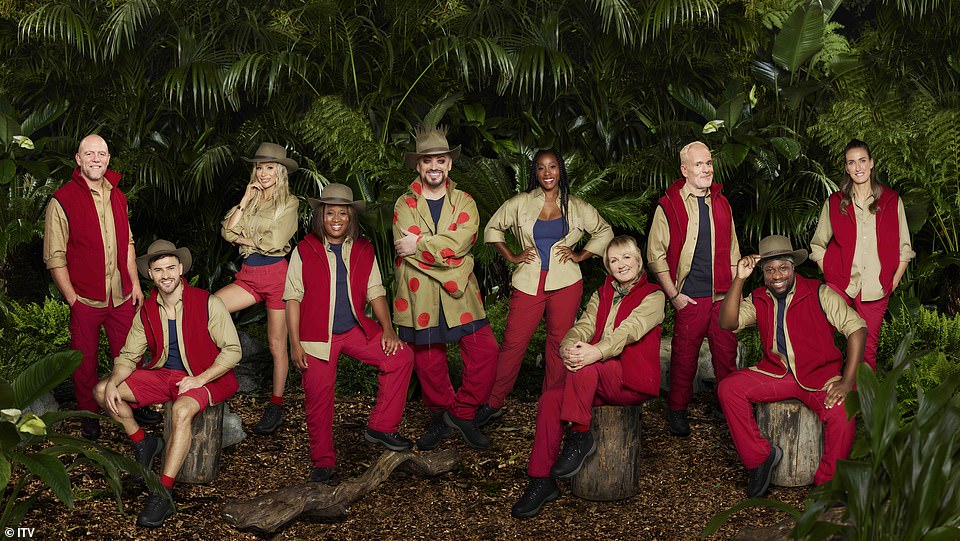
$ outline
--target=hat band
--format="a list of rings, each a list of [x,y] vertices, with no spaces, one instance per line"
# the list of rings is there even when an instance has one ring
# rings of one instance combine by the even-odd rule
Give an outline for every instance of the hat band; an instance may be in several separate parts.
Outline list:
[[[269,156],[255,155],[249,160],[259,162],[278,162],[282,160],[286,160],[286,157],[273,156]]]
[[[448,147],[434,147],[426,149],[417,151],[417,154],[429,154],[444,153],[448,153],[452,151]]]
[[[329,204],[351,204],[356,203],[348,199],[339,197],[332,196],[330,197],[322,197],[318,200],[322,203]]]

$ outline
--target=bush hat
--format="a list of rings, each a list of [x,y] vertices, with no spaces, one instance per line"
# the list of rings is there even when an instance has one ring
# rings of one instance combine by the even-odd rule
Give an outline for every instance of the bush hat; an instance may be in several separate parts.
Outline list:
[[[138,270],[143,277],[150,278],[148,271],[148,264],[151,259],[164,256],[171,255],[178,257],[183,267],[183,273],[185,276],[192,266],[192,255],[187,247],[178,248],[170,241],[160,239],[153,242],[148,248],[147,253],[136,258],[136,262]]]
[[[405,162],[408,167],[416,169],[417,161],[423,156],[449,154],[455,161],[460,155],[461,146],[450,149],[446,136],[447,131],[447,127],[438,127],[434,126],[426,128],[417,128],[414,133],[416,144],[416,152],[405,152]]]
[[[807,259],[808,253],[806,249],[793,250],[791,241],[787,237],[780,235],[772,235],[764,238],[760,242],[759,249],[760,263],[770,260],[777,259],[782,259],[788,255],[795,265],[799,265]]]
[[[331,183],[324,187],[322,191],[319,199],[312,198],[308,198],[308,202],[314,211],[322,204],[339,205],[352,205],[357,213],[362,212],[365,207],[365,201],[359,200],[353,200],[353,195],[352,190],[349,186],[339,183]]]
[[[278,144],[265,142],[260,144],[254,156],[250,158],[241,158],[242,160],[252,163],[274,162],[286,166],[289,175],[299,169],[297,162],[287,157],[287,150]]]

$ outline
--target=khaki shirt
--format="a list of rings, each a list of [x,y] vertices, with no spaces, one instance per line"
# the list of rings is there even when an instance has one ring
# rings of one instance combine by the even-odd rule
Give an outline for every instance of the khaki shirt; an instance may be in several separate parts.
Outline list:
[[[603,360],[618,357],[625,347],[638,341],[663,321],[666,296],[662,291],[653,291],[618,325],[614,326],[617,310],[622,299],[612,305],[599,341],[595,345],[601,352]],[[590,342],[595,334],[599,304],[599,292],[594,292],[582,314],[575,324],[566,334],[560,346],[572,345],[578,341]]]
[[[123,295],[121,276],[121,272],[129,272],[125,261],[123,268],[117,268],[117,238],[110,198],[113,187],[109,181],[102,180],[103,193],[91,190],[100,226],[104,249],[105,261],[105,282],[106,300],[98,301],[78,296],[77,300],[85,305],[95,308],[106,308],[112,299],[113,306],[118,306],[126,301],[131,295]],[[67,244],[69,237],[69,223],[62,207],[57,199],[51,199],[46,208],[44,230],[43,260],[47,269],[66,267]],[[130,245],[129,249],[135,253],[134,239],[128,222]],[[71,273],[81,273],[87,270],[83,268],[67,269]],[[133,276],[131,280],[138,280],[138,276]]]
[[[824,283],[818,289],[820,304],[830,324],[847,337],[862,328],[866,328],[866,323],[845,301],[841,296]],[[737,332],[751,326],[756,325],[756,307],[753,305],[752,294],[741,301],[738,316],[738,325]],[[784,332],[786,344],[786,352],[779,351],[774,334],[772,346],[773,352],[783,358],[785,352],[792,374],[797,374],[796,359],[788,326],[784,325]],[[776,299],[769,291],[765,289],[765,294],[772,299],[774,308],[774,330],[779,317],[779,305]],[[785,301],[785,311],[789,311],[790,305],[794,297],[796,289],[795,282]],[[839,374],[835,378],[831,378],[827,383],[841,378]],[[783,320],[786,321],[786,313]]]
[[[299,244],[292,252],[287,273],[283,297],[284,301],[292,300],[301,302],[304,295],[303,272],[303,263],[299,253]],[[331,293],[328,311],[328,324],[327,333],[331,338],[334,320],[336,285],[336,272],[337,264],[336,255],[329,247],[329,243],[325,242],[327,260],[330,270],[329,290]],[[366,298],[368,303],[377,298],[386,296],[386,291],[382,283],[382,277],[375,257],[367,285],[367,291]],[[325,342],[300,340],[301,345],[306,353],[318,359],[329,360],[331,341]],[[342,254],[343,259],[349,275],[350,269],[350,256],[353,243],[353,239],[348,239],[343,243]],[[347,287],[352,299],[351,285],[348,279]],[[351,310],[357,318],[355,310],[351,302]]]
[[[239,245],[240,255],[244,258],[256,252],[265,256],[284,256],[291,251],[291,238],[297,232],[299,200],[292,195],[287,198],[287,203],[280,205],[277,196],[267,200],[261,200],[258,205],[245,208],[239,221],[233,228],[227,229],[226,225],[240,205],[232,207],[222,222],[221,236],[230,243],[236,243],[237,239],[244,237],[251,239],[256,246]]]
[[[679,258],[675,285],[678,291],[682,291],[685,279],[690,272],[699,231],[699,208],[696,196],[686,184],[680,188],[688,218],[686,234]],[[648,266],[653,273],[669,272],[669,266],[667,262],[667,253],[670,240],[670,229],[664,210],[658,205],[656,209],[648,236],[647,251]],[[731,217],[730,259],[732,276],[736,275],[735,267],[741,256],[735,228]],[[710,223],[712,247],[711,256],[716,257],[716,231],[712,211],[712,195],[708,192],[705,201],[710,211]],[[714,294],[713,301],[720,300],[725,296]]]
[[[845,291],[850,298],[856,298],[859,293],[863,301],[874,301],[882,298],[891,292],[884,292],[880,280],[881,265],[878,251],[876,221],[876,215],[869,211],[869,206],[874,200],[872,193],[861,203],[853,202],[857,232],[857,242],[851,268],[850,281]],[[811,241],[811,259],[818,263],[822,261],[833,234],[828,199],[823,205],[820,215],[817,228]],[[898,197],[898,217],[900,244],[900,262],[907,262],[913,259],[916,255],[912,248],[909,230],[902,199]]]
[[[238,364],[242,355],[238,333],[229,312],[219,298],[211,294],[208,299],[208,332],[220,351],[214,362],[231,369]],[[148,348],[148,344],[139,310],[133,319],[132,326],[121,352],[113,362],[136,370],[137,364]],[[183,303],[181,298],[175,305],[175,315],[178,337],[178,345],[182,361],[185,367],[190,366],[184,341],[183,320]],[[168,326],[163,324],[163,348],[156,368],[163,367],[167,359],[169,338]],[[159,303],[161,321],[166,322],[169,318],[161,299]],[[159,294],[155,290],[153,294]]]
[[[544,291],[558,290],[573,284],[582,279],[579,263],[570,260],[560,264],[558,251],[560,247],[574,247],[586,233],[591,237],[583,249],[602,257],[607,245],[613,237],[612,228],[599,214],[593,206],[571,195],[568,202],[568,233],[551,247],[549,267],[545,281]],[[529,192],[521,193],[507,200],[493,215],[484,229],[484,243],[506,242],[506,231],[511,231],[520,244],[521,250],[536,246],[533,230],[544,204],[545,198],[542,188],[537,188]],[[529,263],[523,263],[516,266],[512,276],[512,286],[527,295],[536,295],[539,287],[541,264],[539,253],[535,250],[536,261]]]

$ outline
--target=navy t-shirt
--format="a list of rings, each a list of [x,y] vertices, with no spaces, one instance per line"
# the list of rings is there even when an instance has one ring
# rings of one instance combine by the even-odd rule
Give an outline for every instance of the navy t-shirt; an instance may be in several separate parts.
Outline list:
[[[163,367],[164,368],[186,371],[179,349],[178,333],[177,331],[176,320],[172,320],[168,319],[168,355]]]
[[[329,244],[330,250],[336,255],[336,289],[333,324],[333,333],[338,334],[346,332],[353,328],[357,323],[356,319],[351,309],[348,287],[348,273],[343,259],[342,250],[342,244]]]
[[[699,215],[699,226],[693,259],[691,265],[690,271],[686,278],[682,291],[686,295],[692,298],[712,297],[713,289],[712,270],[713,270],[711,233],[710,222],[710,210],[705,201],[706,196],[697,196]]]

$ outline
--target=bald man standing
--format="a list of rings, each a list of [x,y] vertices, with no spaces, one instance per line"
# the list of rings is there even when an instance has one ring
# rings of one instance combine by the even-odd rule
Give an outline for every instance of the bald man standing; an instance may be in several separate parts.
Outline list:
[[[670,366],[670,382],[666,414],[670,434],[684,438],[690,434],[687,409],[693,394],[692,384],[697,370],[699,351],[704,338],[708,339],[717,383],[735,369],[737,339],[733,332],[720,328],[718,321],[720,305],[736,271],[740,253],[730,205],[721,192],[721,185],[713,182],[713,161],[709,148],[701,141],[695,141],[681,148],[680,157],[682,178],[677,179],[667,190],[656,209],[648,238],[647,257],[649,266],[676,311]]]
[[[72,179],[55,192],[46,210],[43,258],[57,287],[70,307],[71,348],[82,351],[83,361],[72,376],[79,409],[94,412],[100,410],[93,396],[93,389],[98,381],[97,369],[100,326],[105,329],[112,357],[118,356],[130,329],[136,309],[144,300],[138,277],[126,198],[117,186],[122,175],[108,168],[110,157],[107,142],[98,135],[89,135],[81,141],[75,157],[77,165],[72,174]],[[83,419],[83,436],[94,441],[99,438],[99,422],[95,419]]]

